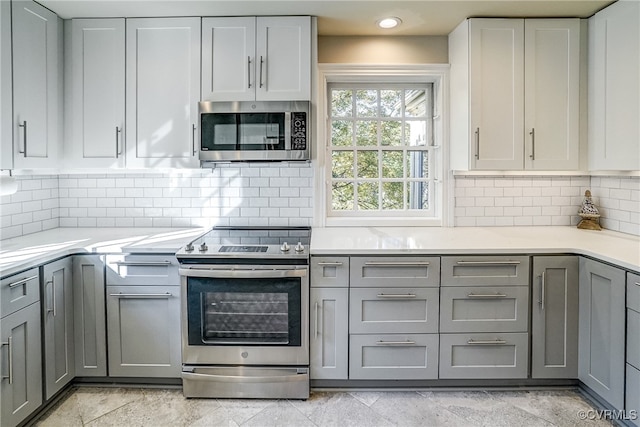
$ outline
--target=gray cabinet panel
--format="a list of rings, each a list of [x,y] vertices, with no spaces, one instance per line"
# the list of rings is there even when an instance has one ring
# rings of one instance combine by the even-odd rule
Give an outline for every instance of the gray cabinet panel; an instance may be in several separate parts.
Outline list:
[[[310,295],[311,314],[310,325],[310,379],[348,379],[348,289],[326,288],[311,288]]]
[[[0,386],[2,426],[16,426],[38,408],[42,402],[42,379],[40,303],[36,302],[0,320],[0,370],[1,374]]]
[[[627,273],[627,307],[632,309],[640,313],[640,276],[632,273]]]
[[[349,379],[435,379],[438,375],[438,334],[394,334],[392,335],[351,335],[350,340]]]
[[[441,287],[440,326],[440,332],[525,332],[528,328],[528,314],[529,288],[524,286],[508,286],[503,287]]]
[[[640,313],[630,309],[627,309],[627,330],[626,353],[626,362],[639,369],[640,369]]]
[[[349,287],[349,257],[320,257],[312,256],[311,259],[310,287]]]
[[[75,375],[79,377],[92,376],[103,377],[107,375],[107,357],[106,342],[104,262],[102,257],[98,255],[75,255],[73,259],[74,326],[75,346]]]
[[[75,375],[74,332],[74,319],[72,269],[72,258],[68,257],[43,266],[43,284],[42,301],[44,345],[45,391],[45,399],[49,399],[73,379]]]
[[[489,333],[487,334],[440,334],[440,372],[439,377],[445,379],[483,379],[506,378],[527,378],[528,364],[528,333]]]
[[[640,417],[640,370],[639,370],[628,364],[626,366],[626,396],[625,409],[627,418],[632,416],[634,410],[637,416]],[[632,425],[640,426],[640,418],[637,418],[629,421]]]
[[[39,295],[40,291],[39,286],[39,272],[37,268],[35,268],[4,278],[0,282],[0,317],[3,317],[27,306],[39,300]]]
[[[180,378],[181,372],[180,291],[180,286],[107,286],[108,343],[109,365],[109,376]]]
[[[438,308],[439,288],[350,288],[349,328],[351,333],[438,333]]]
[[[532,311],[532,378],[576,378],[578,374],[578,292],[579,288],[578,263],[578,257],[572,256],[537,256],[533,258]]]
[[[350,287],[414,287],[418,286],[433,287],[439,286],[440,280],[440,259],[436,257],[412,257],[397,256],[393,257],[350,257]]]
[[[526,256],[451,256],[447,257],[442,257],[442,286],[502,286],[506,285],[519,286],[528,286],[529,282],[529,258]]]
[[[170,286],[181,284],[178,272],[178,262],[173,254],[161,255],[128,255],[107,255],[106,281],[107,285]]]
[[[586,385],[617,409],[622,409],[624,404],[625,330],[625,272],[617,268],[581,257],[580,261],[579,344],[579,379]]]

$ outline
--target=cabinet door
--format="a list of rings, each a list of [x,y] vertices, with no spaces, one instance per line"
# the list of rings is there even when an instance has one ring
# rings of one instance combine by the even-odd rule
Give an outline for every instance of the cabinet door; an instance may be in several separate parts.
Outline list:
[[[629,420],[630,425],[640,426],[640,421],[637,417],[640,413],[640,371],[627,363],[626,370],[626,396],[625,409],[627,417],[634,417],[634,419]]]
[[[200,93],[200,18],[153,18],[149,19],[126,19],[126,58],[127,64],[126,77],[127,81],[126,98],[126,167],[199,167],[195,142],[198,119],[198,104]]]
[[[257,40],[256,47],[256,100],[284,100],[288,101],[301,100],[310,100],[311,58],[311,17],[258,17],[256,33]]]
[[[13,149],[12,126],[13,119],[12,114],[12,74],[11,29],[11,2],[4,1],[0,3],[0,152],[3,154],[0,157],[0,169],[13,169]]]
[[[255,31],[256,17],[238,17],[228,18],[203,18],[202,23],[202,101],[255,101],[256,64],[255,59],[255,51],[256,35]]]
[[[589,128],[588,132],[589,148],[589,170],[640,170],[640,119],[640,78],[640,1],[619,1],[601,11],[589,20],[589,75],[588,79],[589,93]]]
[[[73,259],[74,324],[75,348],[75,374],[79,377],[103,377],[107,375],[107,363],[105,309],[105,277],[104,263],[101,256],[95,255],[75,255]]]
[[[532,378],[577,378],[578,371],[578,258],[573,256],[537,256],[533,258],[532,311]]]
[[[68,257],[61,260],[43,266],[43,281],[42,300],[44,344],[45,394],[45,399],[49,399],[73,379],[75,366],[73,317],[72,258]]]
[[[65,159],[71,167],[124,167],[125,77],[125,19],[75,19],[66,23],[67,72],[66,77],[67,94],[65,123],[67,131]]]
[[[598,262],[582,258],[580,262],[579,345],[579,379],[616,409],[622,409],[624,404],[625,334],[625,275],[623,270]]]
[[[521,170],[523,166],[523,136],[524,98],[523,92],[524,78],[524,21],[520,19],[471,19],[470,24],[470,124],[470,140],[474,146],[470,151],[472,156],[471,163],[474,169],[505,170]]]
[[[310,379],[347,379],[348,375],[348,288],[311,288],[310,295],[311,312],[310,327]]]
[[[62,99],[58,92],[61,85],[58,79],[62,77],[59,71],[59,47],[61,26],[56,15],[33,1],[12,1],[13,79],[14,121],[13,125],[14,151],[14,167],[19,168],[29,168],[56,167],[57,153],[57,146],[59,142],[58,126],[60,109],[58,103]]]
[[[108,345],[109,351],[109,375],[116,377],[154,377],[179,378],[181,371],[180,293],[180,286],[167,287],[163,286],[107,286]]]
[[[2,426],[16,426],[40,407],[42,400],[42,370],[41,347],[40,304],[37,302],[10,315],[0,320],[0,386]]]
[[[544,170],[569,170],[578,168],[579,154],[579,113],[580,19],[525,19],[525,57],[524,61],[525,84],[524,88],[525,110],[525,169]]]

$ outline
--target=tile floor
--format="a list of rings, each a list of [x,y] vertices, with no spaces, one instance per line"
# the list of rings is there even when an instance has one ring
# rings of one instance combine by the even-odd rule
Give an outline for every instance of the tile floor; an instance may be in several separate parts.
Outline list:
[[[41,427],[104,426],[285,426],[299,427],[310,426],[395,426],[519,426],[610,426],[611,422],[600,420],[582,420],[580,414],[593,409],[578,392],[571,390],[517,391],[481,391],[355,392],[313,392],[308,401],[278,400],[186,399],[178,389],[106,388],[74,387],[52,408],[34,424]]]

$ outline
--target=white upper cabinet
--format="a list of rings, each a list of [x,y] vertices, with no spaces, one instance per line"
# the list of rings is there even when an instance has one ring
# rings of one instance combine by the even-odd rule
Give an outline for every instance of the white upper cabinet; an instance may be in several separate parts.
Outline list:
[[[201,18],[152,18],[148,19],[127,19],[126,26],[126,165],[131,168],[176,167],[200,167],[195,142],[198,119],[198,104],[200,93],[200,24]]]
[[[46,8],[32,1],[12,1],[13,81],[13,116],[14,164],[15,168],[48,168],[57,167],[58,145],[61,140],[61,125],[62,97],[59,91],[62,86],[62,62],[59,57],[62,51],[59,45],[62,41],[62,25],[57,16]]]
[[[65,158],[68,167],[124,167],[125,85],[125,19],[75,19],[66,23],[65,32],[66,50],[66,73],[65,126],[66,130],[65,149]]]
[[[311,56],[311,17],[236,17],[234,18],[204,18],[202,22],[203,27],[202,38],[202,99],[209,101],[310,100]]]
[[[579,167],[579,91],[580,19],[471,19],[462,23],[449,36],[449,51],[451,66],[451,124],[452,168],[464,170],[571,170]]]
[[[589,20],[589,75],[588,79],[589,99],[589,170],[640,171],[640,5],[638,1],[620,0],[598,13]]]
[[[12,93],[11,58],[11,2],[0,1],[0,108],[0,169],[13,169],[12,116]]]

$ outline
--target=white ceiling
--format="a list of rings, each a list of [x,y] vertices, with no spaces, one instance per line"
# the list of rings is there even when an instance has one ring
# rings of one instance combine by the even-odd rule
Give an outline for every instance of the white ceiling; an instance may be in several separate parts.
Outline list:
[[[614,2],[610,0],[450,0],[283,0],[276,1],[265,0],[96,0],[38,0],[63,18],[94,17],[200,16],[279,15],[318,15],[318,33],[323,36],[334,35],[446,35],[458,24],[467,17],[576,17],[585,18]],[[374,22],[386,16],[396,16],[403,20],[402,26],[392,30],[377,29]]]

